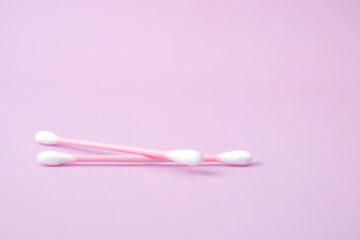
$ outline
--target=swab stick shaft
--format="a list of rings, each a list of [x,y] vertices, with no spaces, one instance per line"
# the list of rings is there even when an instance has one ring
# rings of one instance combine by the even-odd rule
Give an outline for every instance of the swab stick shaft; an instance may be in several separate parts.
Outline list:
[[[77,162],[173,162],[173,161],[166,159],[160,159],[154,158],[138,155],[73,155],[74,157],[74,161]],[[216,156],[211,155],[207,155],[205,156],[204,157],[203,162],[219,162],[219,161]]]
[[[57,141],[57,144],[59,144],[75,146],[98,149],[107,150],[126,153],[139,154],[155,158],[165,158],[166,154],[162,151],[146,149],[142,148],[126,146],[111,144],[97,142],[80,140],[68,138],[59,137]]]

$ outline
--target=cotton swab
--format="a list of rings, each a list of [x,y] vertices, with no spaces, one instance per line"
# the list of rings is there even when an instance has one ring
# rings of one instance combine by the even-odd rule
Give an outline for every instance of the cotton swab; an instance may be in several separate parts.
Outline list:
[[[67,145],[83,147],[100,149],[120,152],[127,153],[138,154],[153,158],[165,160],[169,160],[175,162],[188,165],[197,165],[201,163],[203,159],[202,155],[200,152],[193,150],[183,150],[163,151],[147,149],[134,147],[111,144],[96,142],[80,140],[68,138],[61,137],[52,132],[46,131],[41,131],[36,133],[35,140],[39,143],[47,145]],[[55,159],[67,159],[66,155],[60,155]],[[59,160],[60,162],[66,160]]]
[[[61,164],[73,162],[172,162],[171,160],[163,158],[164,159],[159,159],[138,155],[76,155],[63,153],[52,151],[43,151],[38,156],[38,161],[43,164],[56,166]],[[234,165],[248,165],[251,160],[251,155],[249,152],[238,150],[234,151],[228,152],[217,155],[205,155],[203,162],[217,162]]]

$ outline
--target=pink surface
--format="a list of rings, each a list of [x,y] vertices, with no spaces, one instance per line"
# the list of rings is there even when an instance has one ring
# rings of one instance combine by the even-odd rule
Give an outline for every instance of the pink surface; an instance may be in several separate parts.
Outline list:
[[[303,239],[360,239],[360,163],[359,158],[360,122],[360,67],[360,1],[83,1],[2,1],[0,5],[0,91],[2,164],[0,168],[0,239],[211,239]],[[210,154],[237,149],[253,152],[254,165],[247,167],[208,166],[195,167],[142,164],[87,165],[76,167],[43,167],[36,162],[36,155],[45,149],[80,154],[105,153],[97,150],[88,151],[75,148],[41,146],[33,142],[33,135],[39,130],[50,130],[64,136],[165,150],[191,148]]]

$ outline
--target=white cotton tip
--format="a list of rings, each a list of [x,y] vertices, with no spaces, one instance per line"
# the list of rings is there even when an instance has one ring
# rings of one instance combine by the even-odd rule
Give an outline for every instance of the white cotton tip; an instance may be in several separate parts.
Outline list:
[[[218,155],[219,158],[221,162],[228,164],[239,165],[247,165],[250,163],[252,158],[251,153],[250,153],[246,151],[239,150],[235,150],[235,151],[226,152]]]
[[[54,133],[47,131],[40,131],[35,134],[35,141],[42,144],[49,145],[55,145],[57,142],[58,136]]]
[[[168,151],[167,157],[171,160],[175,162],[176,162],[187,165],[198,165],[203,161],[203,157],[201,153],[197,151],[193,150],[174,150],[169,152]]]
[[[47,165],[51,165],[53,166],[58,165],[69,162],[75,161],[75,159],[74,155],[70,154],[63,153],[52,151],[42,151],[37,157],[38,161],[43,164]]]

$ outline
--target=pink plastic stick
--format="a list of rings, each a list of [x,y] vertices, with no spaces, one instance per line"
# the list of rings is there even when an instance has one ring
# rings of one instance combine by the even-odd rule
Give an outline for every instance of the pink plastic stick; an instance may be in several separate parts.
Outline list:
[[[140,155],[74,155],[75,159],[75,162],[172,162],[171,160],[165,159],[164,158],[160,159],[153,158]],[[213,155],[207,155],[205,156],[204,157],[204,162],[220,162],[220,161],[217,156]]]
[[[76,146],[91,148],[106,150],[135,154],[139,154],[159,159],[167,159],[166,152],[162,151],[147,149],[135,147],[126,146],[111,144],[97,142],[80,140],[68,138],[59,137],[56,144],[60,144]]]

